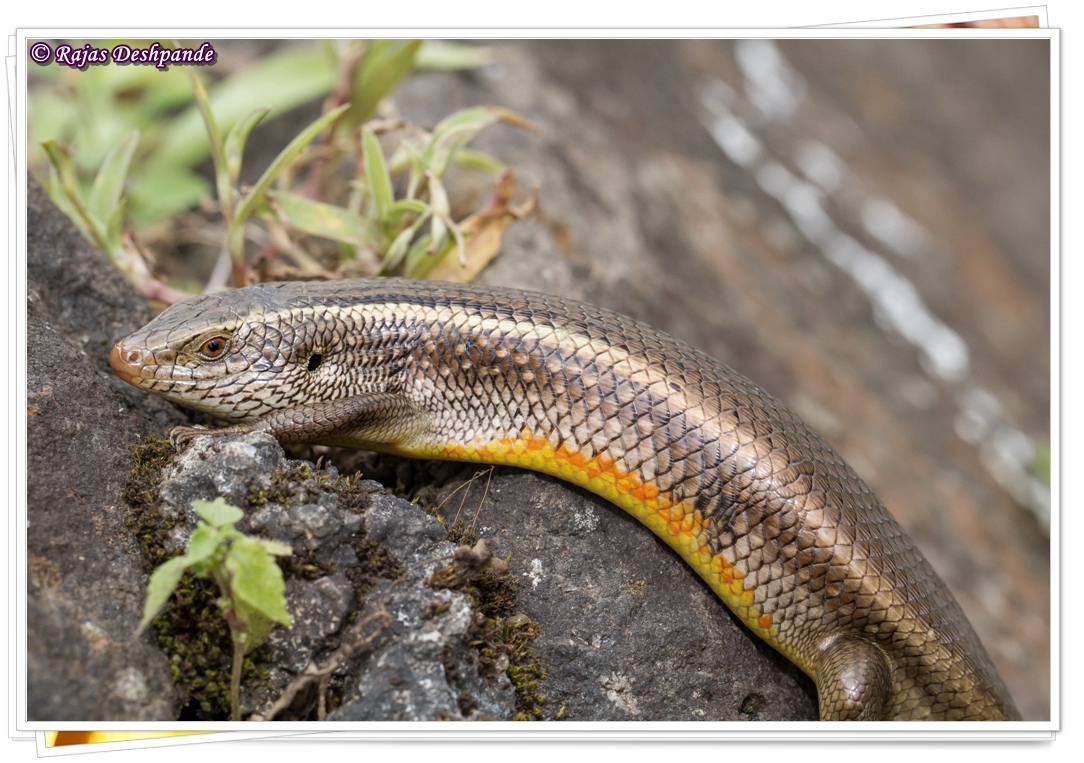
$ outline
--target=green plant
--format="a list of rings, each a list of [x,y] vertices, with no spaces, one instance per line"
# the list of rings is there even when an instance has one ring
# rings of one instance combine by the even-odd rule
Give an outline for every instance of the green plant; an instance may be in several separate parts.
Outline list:
[[[111,148],[135,129],[141,132],[140,150],[132,159],[127,215],[140,228],[179,215],[197,204],[211,187],[194,169],[210,155],[204,128],[184,67],[94,66],[78,71],[55,63],[43,67],[31,66],[28,92],[29,164],[35,174],[45,174],[48,158],[40,145],[46,141],[70,147],[78,176],[89,179]],[[307,102],[329,95],[350,65],[368,57],[370,70],[387,55],[386,46],[399,41],[333,40],[289,43],[252,59],[246,55],[222,56],[212,69],[221,77],[208,88],[209,103],[222,124],[231,124],[257,107],[270,106],[274,114],[283,114]],[[408,70],[451,70],[479,67],[491,59],[487,48],[429,40],[416,47]],[[357,99],[357,92],[367,92],[373,83],[366,78],[344,93],[340,102],[375,103],[390,92],[403,72],[376,98]],[[119,42],[142,44],[133,40],[98,40],[94,43],[107,47]]]
[[[89,189],[82,186],[70,151],[51,140],[41,144],[50,161],[48,179],[44,186],[54,203],[73,221],[90,243],[106,253],[114,264],[145,295],[168,303],[189,296],[169,287],[153,277],[133,239],[122,232],[123,215],[126,203],[123,190],[131,161],[140,137],[137,129],[119,139],[106,155]]]
[[[221,594],[218,604],[229,626],[234,648],[230,692],[232,720],[240,720],[239,691],[244,655],[262,644],[275,622],[289,626],[291,622],[286,607],[284,578],[272,556],[291,556],[291,548],[281,543],[245,536],[233,526],[245,516],[241,510],[226,503],[221,497],[212,502],[195,500],[192,507],[201,518],[192,534],[186,553],[161,564],[150,577],[143,618],[137,632],[141,632],[151,621],[173,593],[185,572],[213,579]]]
[[[531,212],[533,199],[513,207],[514,177],[499,161],[464,145],[482,129],[498,121],[535,129],[509,110],[493,107],[468,108],[445,119],[430,133],[397,117],[384,100],[407,73],[421,68],[453,69],[479,66],[490,60],[490,50],[461,44],[411,40],[349,40],[287,46],[264,56],[247,69],[225,64],[213,71],[227,74],[207,87],[190,67],[151,72],[145,67],[100,66],[83,71],[34,70],[47,85],[31,89],[31,135],[57,135],[41,143],[50,178],[46,183],[55,201],[149,298],[170,304],[204,287],[190,280],[176,282],[184,291],[169,287],[151,273],[152,249],[176,250],[178,240],[221,241],[220,263],[205,290],[223,288],[228,269],[238,287],[251,281],[395,274],[469,280],[497,253],[505,226]],[[288,145],[250,189],[240,179],[243,152],[250,133],[269,113],[279,113],[325,94],[323,114]],[[443,176],[453,164],[497,177],[490,203],[475,213],[455,220]],[[209,186],[193,169],[210,154],[222,231],[199,212],[185,212],[203,198]],[[87,176],[94,171],[108,181],[98,197],[114,203],[90,204]],[[245,250],[246,238],[260,245],[254,260]],[[140,227],[170,215],[171,224]],[[190,99],[194,102],[175,116],[168,115]],[[444,262],[454,248],[454,266]],[[66,89],[74,98],[56,97]]]
[[[227,227],[226,246],[230,259],[235,287],[245,286],[247,282],[244,260],[244,226],[249,217],[265,200],[265,195],[277,178],[318,134],[349,109],[350,104],[344,104],[324,114],[300,133],[281,151],[252,188],[243,194],[238,186],[244,146],[250,132],[270,110],[268,106],[254,109],[237,121],[224,139],[212,112],[206,93],[198,76],[190,68],[189,73],[198,106],[205,125],[210,143],[220,209]]]
[[[377,275],[426,276],[454,248],[461,266],[467,268],[469,259],[488,261],[497,251],[480,232],[489,232],[486,226],[505,225],[511,217],[524,214],[530,209],[513,209],[508,206],[509,194],[496,194],[489,210],[458,222],[452,219],[448,195],[441,179],[453,163],[503,177],[497,188],[515,183],[502,164],[486,154],[465,148],[465,144],[486,127],[499,122],[535,130],[532,124],[507,109],[489,106],[461,110],[441,121],[431,134],[405,124],[378,122],[361,126],[361,170],[350,184],[355,193],[345,207],[318,201],[290,191],[272,191],[278,221],[296,230],[340,243],[344,260],[353,262],[361,250],[377,261]],[[386,159],[377,133],[402,132],[392,158]],[[400,198],[396,198],[393,174],[405,175]],[[468,249],[468,237],[484,244]]]

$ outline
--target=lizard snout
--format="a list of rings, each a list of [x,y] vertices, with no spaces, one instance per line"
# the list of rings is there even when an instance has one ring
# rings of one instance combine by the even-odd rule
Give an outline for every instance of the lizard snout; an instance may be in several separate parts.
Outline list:
[[[110,364],[117,376],[130,384],[138,386],[138,381],[142,376],[141,372],[145,364],[142,350],[126,346],[125,340],[120,340],[112,349],[110,353]]]

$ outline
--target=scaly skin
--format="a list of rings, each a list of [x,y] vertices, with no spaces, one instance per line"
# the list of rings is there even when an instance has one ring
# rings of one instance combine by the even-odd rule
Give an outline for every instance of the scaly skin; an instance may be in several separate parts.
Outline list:
[[[200,434],[267,431],[283,443],[311,442],[375,449],[408,456],[514,465],[545,472],[581,486],[623,507],[676,550],[748,627],[815,679],[822,720],[1015,720],[1019,715],[974,631],[948,589],[881,503],[834,450],[777,401],[747,379],[684,343],[613,312],[558,298],[508,289],[386,279],[320,283],[271,283],[179,302],[113,349],[110,360],[118,375],[136,386],[234,423],[225,429],[178,428],[173,439],[182,443]]]

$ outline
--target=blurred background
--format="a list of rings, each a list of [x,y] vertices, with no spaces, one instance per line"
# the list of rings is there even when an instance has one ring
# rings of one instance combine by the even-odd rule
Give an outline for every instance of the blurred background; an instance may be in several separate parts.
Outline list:
[[[606,40],[488,42],[447,47],[426,43],[372,108],[392,165],[397,119],[431,133],[452,112],[487,103],[508,108],[541,128],[540,134],[499,122],[480,132],[470,146],[498,163],[451,165],[443,179],[454,221],[485,207],[502,172],[515,172],[515,200],[534,210],[504,227],[499,253],[477,277],[485,282],[537,289],[604,305],[654,325],[706,351],[766,387],[830,440],[901,522],[955,593],[1028,720],[1047,720],[1050,712],[1050,55],[1045,39],[906,39],[902,40]],[[82,71],[53,66],[30,69],[31,169],[48,183],[49,158],[34,146],[50,138],[67,147],[85,189],[111,149],[133,129],[141,130],[125,188],[124,226],[157,278],[178,290],[199,293],[212,278],[225,231],[214,197],[214,167],[183,68],[94,66]],[[224,132],[254,105],[271,104],[274,110],[249,138],[239,179],[251,185],[291,139],[334,103],[349,48],[330,42],[214,41],[220,59],[200,71]],[[365,262],[362,243],[350,250],[272,213],[251,223],[247,257],[308,256],[331,276],[342,275],[346,261]],[[339,198],[317,197],[350,207],[348,172]],[[302,188],[311,164],[289,181]],[[406,182],[393,170],[396,194]]]

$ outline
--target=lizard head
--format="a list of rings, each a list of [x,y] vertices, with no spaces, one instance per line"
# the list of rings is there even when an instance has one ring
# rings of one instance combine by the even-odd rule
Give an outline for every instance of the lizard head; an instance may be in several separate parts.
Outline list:
[[[334,399],[356,393],[364,364],[348,361],[352,346],[365,343],[366,334],[353,315],[324,299],[318,284],[278,283],[259,285],[192,298],[169,307],[146,326],[117,343],[110,353],[110,363],[118,377],[137,387],[232,422],[243,422],[308,401]]]

